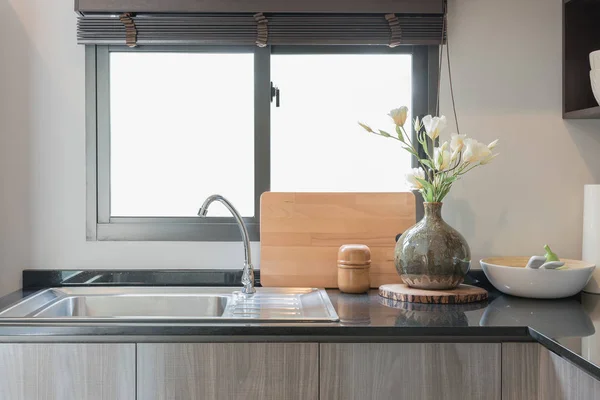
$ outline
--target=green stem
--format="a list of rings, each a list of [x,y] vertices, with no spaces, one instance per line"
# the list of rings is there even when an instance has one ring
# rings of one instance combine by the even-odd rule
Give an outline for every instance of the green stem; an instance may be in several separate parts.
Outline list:
[[[428,167],[422,163],[418,156],[418,153],[414,146],[410,140],[409,139],[407,143],[392,135],[387,136],[383,135],[378,132],[373,131],[372,134],[386,138],[391,138],[404,144],[409,146],[414,153],[417,160],[419,164],[424,171],[427,171]],[[402,128],[405,137],[407,138],[404,128]]]
[[[463,171],[465,172],[461,171],[462,172],[458,175],[463,175],[467,173],[477,167],[481,165],[478,163],[476,164],[475,164],[471,167],[465,170]]]

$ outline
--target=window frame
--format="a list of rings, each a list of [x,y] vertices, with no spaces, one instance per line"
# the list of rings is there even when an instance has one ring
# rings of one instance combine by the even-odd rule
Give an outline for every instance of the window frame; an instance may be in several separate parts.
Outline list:
[[[240,241],[239,228],[233,217],[112,217],[110,213],[110,52],[141,52],[254,53],[254,187],[255,209],[254,216],[244,218],[251,241],[260,241],[260,195],[270,189],[270,119],[271,110],[270,75],[270,54],[411,54],[413,87],[412,106],[413,116],[421,116],[435,112],[437,98],[439,47],[435,46],[401,46],[394,48],[379,46],[268,46],[263,48],[246,46],[145,46],[134,48],[111,45],[86,45],[86,189],[87,193],[86,216],[86,237],[88,241],[217,241],[221,242]],[[417,218],[423,211],[418,207]],[[413,168],[417,161],[413,156]]]

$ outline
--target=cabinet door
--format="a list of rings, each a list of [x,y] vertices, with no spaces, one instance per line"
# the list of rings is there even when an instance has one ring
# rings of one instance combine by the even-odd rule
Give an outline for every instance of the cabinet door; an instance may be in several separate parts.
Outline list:
[[[500,362],[501,344],[407,344],[373,343],[357,344],[345,343],[343,344],[321,344],[320,355],[320,398],[330,400],[358,400],[371,399],[384,400],[388,399],[401,400],[440,400],[499,400],[501,396],[500,390],[501,374]]]
[[[244,400],[316,400],[318,396],[318,344],[290,343],[168,343],[164,344],[138,344],[138,398],[145,400],[207,399],[216,400],[246,399]]]
[[[31,344],[0,344],[0,399],[5,400],[135,400],[135,344],[61,344],[33,343]]]
[[[503,400],[565,400],[600,399],[600,382],[568,361],[553,353],[538,343],[507,343],[502,345],[502,386]]]

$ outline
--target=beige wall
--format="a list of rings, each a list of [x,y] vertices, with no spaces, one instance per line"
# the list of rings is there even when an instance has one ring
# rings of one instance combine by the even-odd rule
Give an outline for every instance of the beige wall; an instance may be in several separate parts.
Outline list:
[[[461,231],[470,242],[474,261],[489,255],[531,254],[543,252],[542,247],[547,242],[562,257],[581,257],[583,184],[600,183],[600,121],[566,121],[561,118],[562,53],[561,0],[450,0],[449,34],[453,77],[461,131],[485,142],[500,138],[498,162],[474,171],[458,184],[446,202],[445,215],[449,223]],[[442,111],[450,117],[451,111],[447,85],[443,89]]]
[[[458,185],[447,202],[445,213],[448,221],[463,232],[471,244],[475,260],[486,255],[509,254],[529,254],[539,251],[545,242],[552,244],[560,256],[579,257],[581,244],[582,185],[600,181],[600,122],[573,122],[561,120],[561,0],[450,0],[450,33],[454,78],[462,130],[484,141],[501,138],[499,161],[471,175]],[[75,44],[75,17],[72,0],[0,0],[0,251],[0,294],[19,287],[21,269],[26,268],[237,268],[242,256],[241,244],[235,243],[86,243],[85,236],[84,48]],[[443,96],[443,111],[449,113],[447,96]]]

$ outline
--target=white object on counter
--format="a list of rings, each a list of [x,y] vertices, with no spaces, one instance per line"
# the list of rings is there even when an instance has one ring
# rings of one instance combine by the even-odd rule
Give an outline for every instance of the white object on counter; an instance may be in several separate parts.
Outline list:
[[[592,91],[595,98],[599,105],[600,103],[600,69],[590,70],[590,78]]]
[[[599,71],[600,69],[600,50],[598,50],[590,53],[589,57],[590,59],[590,66],[592,70],[598,69]]]
[[[561,261],[553,261],[547,262],[545,256],[532,256],[527,263],[526,268],[531,269],[557,269],[562,267],[566,264]]]
[[[539,269],[542,265],[546,263],[546,257],[544,256],[532,256],[529,260],[526,266],[526,268],[533,269]]]
[[[583,226],[583,234],[582,259],[586,261],[600,266],[600,185],[584,185],[584,203]],[[584,289],[585,292],[600,294],[600,269],[596,269],[593,274],[592,277]]]
[[[594,264],[581,261],[564,259],[565,264],[568,269],[561,270],[543,269],[533,269],[525,268],[529,257],[491,257],[480,261],[483,270],[490,283],[497,289],[504,293],[515,296],[531,298],[550,299],[569,297],[579,293],[589,280],[595,268]]]

